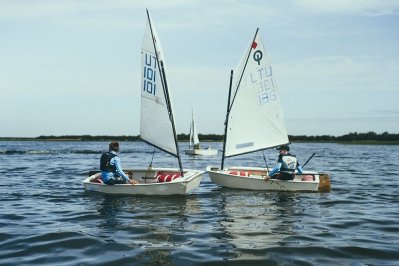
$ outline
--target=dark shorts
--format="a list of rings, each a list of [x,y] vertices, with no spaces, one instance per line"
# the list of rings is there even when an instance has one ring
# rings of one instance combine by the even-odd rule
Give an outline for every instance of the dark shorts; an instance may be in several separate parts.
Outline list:
[[[296,177],[295,176],[294,174],[280,173],[278,173],[272,177],[271,178],[271,179],[286,180],[292,180]]]
[[[106,181],[105,184],[109,185],[120,184],[126,184],[126,180],[121,177],[112,177],[114,178],[110,178],[107,183]]]

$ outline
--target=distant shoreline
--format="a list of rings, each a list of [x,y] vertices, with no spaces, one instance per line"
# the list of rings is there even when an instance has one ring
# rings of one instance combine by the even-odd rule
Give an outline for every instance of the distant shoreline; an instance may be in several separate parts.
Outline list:
[[[300,136],[289,135],[289,140],[293,143],[298,143],[302,142],[307,143],[330,143],[364,145],[399,145],[399,134],[393,134],[386,132],[379,134],[374,132],[360,133],[355,132],[336,137],[337,136],[324,135],[314,136],[298,135]],[[51,136],[27,137],[0,137],[0,141],[140,141],[140,136],[110,136],[72,135],[55,136],[49,135]],[[219,142],[223,141],[223,135],[209,134],[199,134],[199,139],[203,142]],[[185,142],[189,141],[189,134],[179,134],[178,137],[179,142]]]
[[[294,141],[291,141],[291,143],[333,143],[349,145],[399,145],[399,141],[313,141],[298,140]],[[70,142],[88,142],[93,141],[91,142],[100,141],[111,141],[111,140],[105,140],[101,139],[95,140],[70,139],[65,139],[61,138],[57,139],[48,139],[26,138],[2,138],[4,137],[0,138],[0,142],[9,141],[32,141],[55,142],[59,142],[63,141]],[[124,141],[137,142],[141,140],[124,140],[112,139],[113,142],[114,141]],[[201,140],[202,143],[207,142],[221,142],[223,141],[213,140]],[[180,142],[188,142],[188,140],[177,140]]]

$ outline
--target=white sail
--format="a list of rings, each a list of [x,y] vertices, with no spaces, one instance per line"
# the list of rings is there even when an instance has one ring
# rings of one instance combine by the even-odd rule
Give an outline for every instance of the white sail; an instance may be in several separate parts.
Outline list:
[[[196,126],[194,116],[193,110],[192,112],[192,140],[194,145],[195,145],[199,144],[199,140]]]
[[[172,104],[168,110],[167,99],[164,89],[166,77],[162,75],[161,67],[164,63],[163,53],[159,39],[148,13],[148,19],[142,44],[141,57],[142,65],[141,102],[140,137],[145,141],[173,155],[177,156],[177,152],[175,140],[175,135],[169,113],[172,109]]]
[[[260,37],[256,35],[246,52],[237,69],[234,81],[235,89],[232,94],[231,104],[231,108],[228,119],[225,156],[227,157],[281,145],[289,142],[279,97],[273,75],[271,61]]]
[[[189,147],[190,149],[193,145],[193,134],[192,127],[192,123],[190,123],[190,127],[189,140]]]

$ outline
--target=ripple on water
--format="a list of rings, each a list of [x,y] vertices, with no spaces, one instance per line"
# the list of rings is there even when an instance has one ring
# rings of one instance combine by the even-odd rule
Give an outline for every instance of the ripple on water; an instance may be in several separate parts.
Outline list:
[[[0,187],[2,207],[0,214],[0,262],[6,265],[217,265],[396,265],[398,260],[399,230],[397,223],[399,219],[398,175],[395,171],[399,166],[397,147],[355,146],[314,143],[295,143],[291,146],[302,162],[311,155],[313,150],[323,151],[330,156],[318,154],[307,165],[308,169],[322,170],[331,174],[332,190],[328,193],[299,193],[263,192],[227,189],[223,189],[212,183],[205,173],[201,185],[188,196],[159,197],[149,196],[138,197],[110,196],[84,192],[81,183],[89,171],[98,168],[99,153],[107,148],[108,142],[0,142],[0,151],[22,151],[18,152],[0,152],[2,180]],[[140,142],[123,142],[124,150],[121,154],[123,167],[127,168],[148,166],[154,149]],[[249,165],[264,166],[262,152],[227,159],[226,165]],[[204,169],[208,165],[220,164],[220,158],[195,158],[183,155],[182,160],[185,168]],[[178,166],[175,158],[155,152],[153,166]],[[266,160],[275,163],[277,155],[274,151],[265,151]],[[181,142],[181,147],[185,148],[189,144]],[[353,167],[372,164],[372,167]],[[388,167],[379,167],[388,161]]]

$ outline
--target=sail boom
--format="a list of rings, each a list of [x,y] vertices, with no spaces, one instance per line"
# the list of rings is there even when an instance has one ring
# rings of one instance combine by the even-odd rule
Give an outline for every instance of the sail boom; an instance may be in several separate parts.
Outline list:
[[[151,146],[153,146],[153,147],[158,149],[172,156],[177,158],[177,155],[166,150],[150,142],[145,140],[140,137],[141,140]]]

